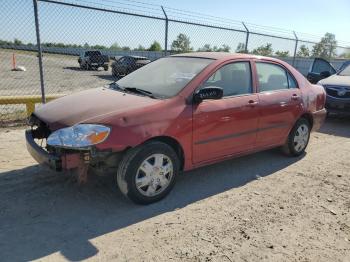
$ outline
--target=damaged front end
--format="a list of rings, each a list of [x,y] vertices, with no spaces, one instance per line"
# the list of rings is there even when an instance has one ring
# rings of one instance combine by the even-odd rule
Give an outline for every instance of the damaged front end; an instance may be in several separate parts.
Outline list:
[[[100,151],[96,149],[95,145],[104,141],[108,136],[110,128],[99,125],[86,124],[84,125],[78,125],[57,130],[52,132],[48,126],[34,115],[32,115],[29,120],[30,129],[26,130],[26,142],[28,151],[39,164],[47,165],[52,169],[56,171],[62,171],[73,170],[77,171],[79,183],[87,180],[88,171],[90,170],[99,175],[104,175],[115,171],[119,162],[120,154],[110,151]]]

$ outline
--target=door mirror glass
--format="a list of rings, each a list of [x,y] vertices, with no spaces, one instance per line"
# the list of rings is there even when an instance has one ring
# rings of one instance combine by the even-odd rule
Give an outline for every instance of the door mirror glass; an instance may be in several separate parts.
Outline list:
[[[197,91],[194,95],[194,102],[199,103],[204,100],[209,99],[221,99],[223,96],[223,89],[219,87],[213,86],[210,86],[202,88],[201,89]]]

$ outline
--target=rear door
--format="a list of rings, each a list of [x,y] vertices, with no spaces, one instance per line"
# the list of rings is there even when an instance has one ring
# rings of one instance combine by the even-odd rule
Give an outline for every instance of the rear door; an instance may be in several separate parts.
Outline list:
[[[322,79],[326,78],[336,73],[336,71],[334,67],[326,60],[321,58],[315,58],[310,68],[310,70],[308,73],[307,78],[311,83],[315,84]]]
[[[302,107],[301,92],[295,79],[287,69],[278,63],[261,61],[256,61],[255,65],[258,78],[258,93],[260,108],[260,112],[256,145],[259,149],[282,144],[288,135],[289,131],[302,111]]]

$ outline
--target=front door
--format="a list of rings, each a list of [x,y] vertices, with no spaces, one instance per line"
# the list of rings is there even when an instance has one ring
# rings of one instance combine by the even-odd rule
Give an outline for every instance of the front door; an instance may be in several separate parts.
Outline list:
[[[258,122],[258,109],[259,105],[258,97],[254,90],[252,82],[251,66],[249,61],[240,61],[226,64],[216,71],[202,86],[217,86],[223,88],[224,92],[224,98],[217,100],[205,100],[198,104],[193,105],[193,160],[194,164],[210,161],[230,155],[250,150],[254,148],[256,137],[256,133]]]

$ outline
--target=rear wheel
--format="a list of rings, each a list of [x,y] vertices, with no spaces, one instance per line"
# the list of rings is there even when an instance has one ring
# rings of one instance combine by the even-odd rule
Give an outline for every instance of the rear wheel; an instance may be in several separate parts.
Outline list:
[[[286,142],[286,143],[283,148],[283,151],[289,155],[294,156],[299,156],[303,154],[308,144],[310,136],[311,127],[309,121],[304,118],[300,118],[296,123],[290,133]]]
[[[160,200],[166,196],[172,189],[175,183],[175,179],[179,172],[179,159],[175,151],[168,145],[164,143],[156,141],[152,141],[138,147],[130,149],[123,158],[118,168],[117,175],[117,183],[122,193],[136,203],[143,204],[149,204]]]

